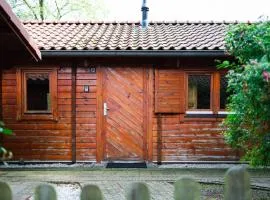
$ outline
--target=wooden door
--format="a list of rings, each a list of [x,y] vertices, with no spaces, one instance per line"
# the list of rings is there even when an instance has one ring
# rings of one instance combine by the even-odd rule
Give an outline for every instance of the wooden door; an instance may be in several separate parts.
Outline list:
[[[105,134],[104,151],[104,160],[121,160],[138,161],[144,159],[145,140],[143,122],[144,117],[143,104],[144,97],[143,74],[143,68],[126,68],[106,68],[103,72],[104,84],[103,93],[104,97],[103,100],[106,104],[108,109],[104,117],[104,125],[103,129]]]

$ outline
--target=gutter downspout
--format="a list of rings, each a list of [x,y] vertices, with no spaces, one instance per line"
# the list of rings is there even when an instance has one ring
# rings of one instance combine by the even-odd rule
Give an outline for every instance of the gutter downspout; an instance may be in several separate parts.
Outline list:
[[[76,79],[77,69],[77,65],[73,63],[72,66],[72,76],[71,97],[71,110],[72,114],[71,119],[72,143],[72,163],[76,163]]]

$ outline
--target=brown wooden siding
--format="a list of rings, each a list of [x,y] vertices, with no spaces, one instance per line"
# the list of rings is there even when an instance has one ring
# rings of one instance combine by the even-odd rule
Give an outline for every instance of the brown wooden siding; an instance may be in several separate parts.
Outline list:
[[[5,147],[13,151],[15,160],[23,159],[24,160],[71,160],[71,67],[65,67],[58,70],[58,102],[58,121],[56,122],[47,120],[39,121],[16,121],[16,69],[4,70],[3,75],[2,87],[3,93],[3,102],[2,106],[3,110],[3,118],[7,126],[13,130],[16,135],[4,138]],[[77,135],[76,139],[77,145],[76,156],[78,160],[94,161],[96,156],[96,121],[95,117],[96,113],[96,75],[87,73],[82,68],[78,68],[77,73],[77,84],[76,93],[77,91],[76,108]],[[84,93],[83,91],[83,85],[90,85],[90,93]]]
[[[154,119],[153,126],[153,161],[193,161],[226,160],[233,160],[237,159],[236,154],[226,145],[225,145],[223,137],[220,133],[221,129],[219,127],[220,120],[212,119],[207,120],[198,119],[186,120],[179,114],[170,115],[166,114],[161,116],[161,120],[157,114]],[[163,150],[159,150],[160,146]]]
[[[163,68],[165,69],[159,69],[159,68],[155,70],[155,113],[184,113],[185,111],[185,96],[184,98],[185,92],[185,87],[184,74],[183,70],[179,69],[169,69]]]
[[[149,70],[143,70],[144,75],[148,85],[144,86],[146,106],[148,114],[144,116],[144,123],[148,123],[148,126],[143,130],[147,131],[147,150],[145,158],[150,161],[195,161],[202,160],[206,161],[213,160],[237,160],[236,153],[229,148],[224,143],[223,137],[220,133],[219,123],[222,120],[214,118],[187,118],[181,109],[176,113],[155,113],[155,78],[153,65],[148,64]],[[8,70],[3,70],[2,81],[2,102],[3,118],[8,127],[14,130],[16,135],[4,138],[4,146],[13,151],[16,160],[22,159],[27,160],[56,160],[71,161],[72,157],[72,126],[71,122],[72,118],[72,80],[71,67],[68,65],[58,69],[57,81],[58,87],[58,97],[57,101],[58,107],[58,121],[17,121],[16,116],[16,67]],[[102,120],[103,111],[102,106],[103,102],[100,98],[97,105],[97,94],[102,86],[102,80],[97,80],[97,78],[102,77],[102,71],[97,70],[97,73],[91,73],[85,68],[77,67],[76,84],[76,155],[77,161],[87,161],[104,160],[104,155],[95,149],[104,147],[99,145],[104,140],[104,136],[102,132],[96,132],[102,129],[97,122]],[[184,74],[183,71],[190,70],[197,71],[199,63],[201,71],[208,66],[209,62],[203,63],[191,61],[183,61],[180,68],[172,67],[173,74]],[[83,90],[84,85],[90,85],[90,92],[86,94]],[[164,68],[165,76],[170,76]],[[167,62],[163,61],[162,66],[166,66]],[[128,60],[131,64],[135,60]],[[180,102],[186,101],[180,98]],[[114,66],[121,66],[119,63]],[[128,63],[124,66],[128,68]],[[182,107],[182,103],[177,105]],[[123,66],[122,70],[126,70]],[[100,113],[97,113],[97,108]]]

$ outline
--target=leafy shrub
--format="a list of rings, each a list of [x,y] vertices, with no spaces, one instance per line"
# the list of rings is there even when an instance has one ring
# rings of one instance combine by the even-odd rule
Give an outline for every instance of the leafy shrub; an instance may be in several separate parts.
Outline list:
[[[0,146],[0,160],[4,160],[11,159],[13,156],[12,152],[8,151],[1,145]],[[1,120],[0,123],[0,133],[3,134],[7,135],[11,135],[13,134],[12,130],[9,129],[5,127],[5,125]]]
[[[226,43],[227,51],[236,58],[236,62],[225,61],[219,66],[221,67],[230,69],[227,76],[228,80],[228,91],[232,94],[229,98],[228,110],[234,114],[229,114],[222,124],[226,127],[224,134],[226,142],[235,148],[241,149],[244,153],[244,159],[249,160],[252,165],[270,165],[270,80],[270,22],[267,21],[262,23],[248,24],[241,24],[232,26],[228,32],[226,39]]]

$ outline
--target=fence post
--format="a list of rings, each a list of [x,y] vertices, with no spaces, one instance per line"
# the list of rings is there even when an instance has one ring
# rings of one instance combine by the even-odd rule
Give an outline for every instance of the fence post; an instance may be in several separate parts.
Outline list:
[[[133,183],[131,186],[131,187],[127,195],[127,200],[149,200],[150,198],[150,196],[148,188],[144,183]]]
[[[103,196],[101,191],[98,186],[94,185],[87,185],[83,187],[80,198],[82,200],[103,200]]]
[[[12,192],[8,184],[3,182],[0,182],[0,188],[1,200],[12,200]]]
[[[55,189],[54,190],[53,186],[47,185],[40,185],[36,187],[35,192],[35,200],[57,200],[57,197]]]
[[[174,196],[175,200],[199,200],[200,198],[200,187],[199,183],[198,183],[193,179],[188,177],[184,177],[180,179],[174,184]]]
[[[250,178],[249,174],[243,166],[234,166],[236,167],[231,167],[227,172],[225,176],[225,200],[251,200],[250,182]]]

